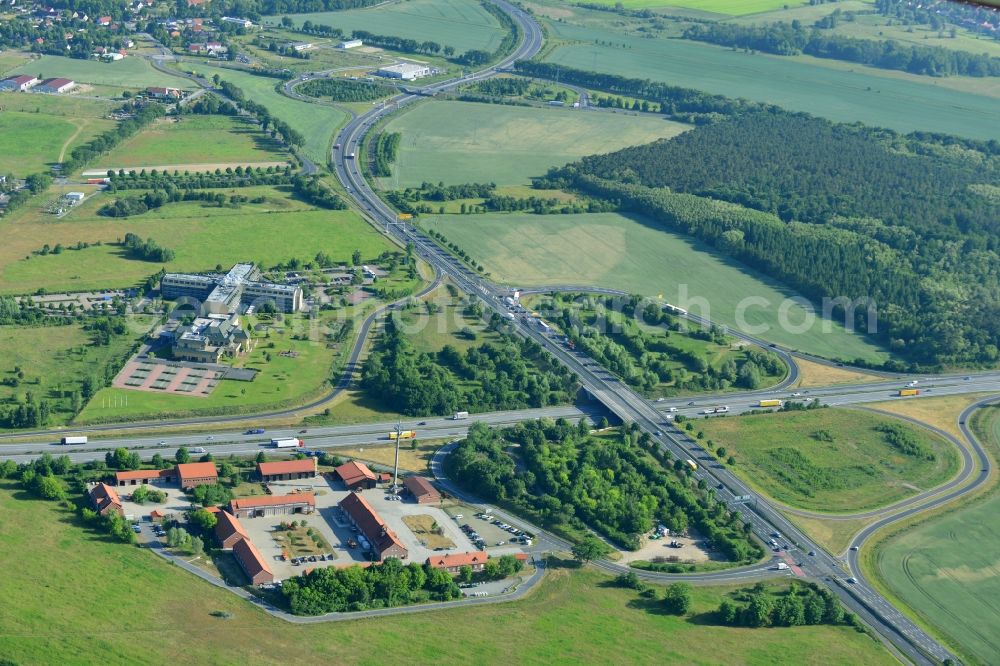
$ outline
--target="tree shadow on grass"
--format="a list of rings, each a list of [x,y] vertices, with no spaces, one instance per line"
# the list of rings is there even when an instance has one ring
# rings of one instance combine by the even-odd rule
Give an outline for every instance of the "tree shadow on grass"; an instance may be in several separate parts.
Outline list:
[[[548,555],[545,560],[547,568],[552,569],[578,569],[582,567],[582,565],[579,561],[569,558],[564,558],[554,555]]]

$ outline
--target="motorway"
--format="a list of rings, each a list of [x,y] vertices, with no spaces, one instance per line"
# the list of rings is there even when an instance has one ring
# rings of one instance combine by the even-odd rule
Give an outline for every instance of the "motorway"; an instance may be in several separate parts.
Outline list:
[[[739,503],[737,498],[752,497],[754,502],[741,505],[741,509],[752,525],[754,533],[766,543],[773,533],[779,532],[800,550],[817,553],[803,558],[802,567],[805,574],[828,586],[838,594],[846,606],[870,625],[882,639],[915,664],[932,664],[955,658],[948,650],[896,609],[852,568],[853,577],[846,584],[842,562],[813,543],[774,508],[725,468],[701,466],[694,475],[717,488],[717,497],[731,504]],[[356,117],[341,131],[337,143],[343,148],[332,155],[336,175],[356,203],[374,222],[402,242],[412,243],[418,254],[468,293],[480,296],[488,307],[501,315],[509,314],[501,299],[506,290],[491,284],[470,270],[416,229],[396,224],[397,216],[377,195],[360,172],[353,155],[359,154],[365,133],[392,108],[387,107]],[[569,351],[528,321],[516,318],[510,325],[515,332],[536,342],[579,377],[582,385],[593,398],[626,423],[635,423],[653,435],[661,447],[682,460],[692,455],[689,441],[683,433],[668,425],[661,411],[601,367],[581,354]],[[509,13],[522,28],[525,38],[516,54],[499,66],[504,67],[517,58],[529,57],[540,48],[541,40],[537,26],[528,15],[502,0],[492,0]],[[468,81],[490,77],[496,70],[486,70],[460,80],[429,86],[428,93],[445,90]],[[927,387],[937,396],[963,391],[966,380],[951,378],[948,385]],[[984,480],[985,476],[947,496],[930,500],[923,508],[938,506],[968,492]],[[879,386],[850,393],[856,397],[866,391],[883,399],[891,398],[891,387]],[[410,104],[419,97],[405,94],[396,99],[395,108]],[[995,387],[995,377],[982,382],[989,387]],[[826,395],[817,390],[811,397]]]
[[[802,400],[816,398],[830,406],[980,392],[1000,393],[1000,374],[920,378],[921,397],[892,398],[902,384],[900,379],[878,383],[796,391],[793,397],[786,387],[750,393],[734,393],[659,403],[649,402],[585,355],[569,350],[526,318],[517,318],[509,324],[514,333],[533,340],[574,373],[592,399],[625,423],[635,423],[652,435],[661,447],[680,459],[698,456],[700,449],[685,433],[671,426],[669,407],[686,416],[696,416],[705,409],[726,404],[732,413],[751,409],[763,397]],[[935,664],[955,656],[895,608],[860,575],[856,551],[850,551],[846,561],[822,550],[772,506],[723,466],[701,465],[694,475],[716,489],[716,497],[742,512],[756,536],[766,543],[776,531],[801,563],[804,574],[835,591],[848,609],[858,614],[892,649],[916,664]],[[360,210],[376,225],[401,243],[412,243],[416,252],[436,270],[435,286],[446,275],[467,293],[478,295],[487,307],[502,315],[509,314],[501,299],[510,292],[481,278],[419,231],[398,222],[396,213],[377,197],[351,156],[359,154],[365,134],[384,116],[429,95],[489,77],[520,59],[530,58],[540,50],[543,40],[539,26],[528,14],[504,0],[490,0],[514,18],[522,33],[522,42],[511,55],[490,69],[425,87],[421,95],[405,94],[352,119],[339,133],[332,159],[335,174]],[[262,438],[237,433],[219,434],[210,440],[203,435],[181,435],[129,440],[126,444],[149,456],[157,449],[168,453],[181,444],[203,446],[216,455],[260,451]],[[968,409],[959,422],[983,472],[968,483],[885,518],[857,536],[852,545],[862,547],[875,530],[917,512],[939,507],[972,491],[987,479],[991,462],[965,427]],[[356,446],[382,440],[395,423],[315,428],[303,434],[310,447]],[[68,453],[75,461],[103,457],[103,451],[119,442],[96,439],[84,447],[56,447],[50,442],[56,431],[31,434],[48,440],[41,443],[4,445],[4,457],[22,460],[53,450]],[[497,425],[540,416],[578,418],[585,413],[574,406],[539,410],[480,415],[476,418]],[[418,430],[421,439],[461,437],[469,423],[443,419],[427,419],[425,424],[407,422],[405,427]],[[737,580],[762,575],[768,563],[740,569],[682,576],[694,581]],[[275,414],[156,422],[142,427],[233,421],[246,424]],[[379,313],[371,314],[360,333],[348,367],[356,362],[367,334]],[[548,534],[547,543],[560,549],[569,545]],[[296,430],[277,430],[265,436],[299,435]],[[91,432],[114,432],[114,427],[96,427]],[[644,574],[648,578],[673,579],[668,575]],[[141,426],[131,424],[120,427],[118,432]],[[791,352],[775,349],[788,361]],[[600,411],[587,409],[591,418]]]

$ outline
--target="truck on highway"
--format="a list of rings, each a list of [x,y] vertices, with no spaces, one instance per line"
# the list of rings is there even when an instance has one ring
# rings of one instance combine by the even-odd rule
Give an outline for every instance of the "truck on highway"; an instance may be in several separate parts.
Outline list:
[[[783,401],[778,399],[763,399],[758,402],[758,406],[763,408],[766,407],[780,407],[783,405]]]
[[[305,443],[301,440],[296,438],[273,438],[271,441],[271,445],[275,448],[290,448],[303,447]]]
[[[466,419],[470,416],[468,411],[456,411],[453,416],[453,420],[457,420]]]
[[[64,445],[81,444],[87,444],[88,440],[88,436],[69,436],[61,438],[60,442]]]
[[[789,568],[788,564],[783,562],[779,562],[776,566],[776,570],[782,571],[784,570],[788,570]]]
[[[920,390],[913,388],[906,388],[898,390],[898,396],[902,397],[909,396],[915,396],[920,394]]]
[[[416,436],[416,431],[402,431],[398,433],[398,438],[402,440],[403,439],[414,439]],[[397,432],[393,431],[388,434],[388,439],[393,440],[397,440]]]
[[[355,154],[354,152],[350,152],[345,156],[347,160],[348,159],[353,159],[355,158]]]
[[[726,413],[730,410],[728,406],[718,406],[716,407],[708,408],[702,411],[702,414],[711,414]]]
[[[690,468],[692,471],[696,471],[698,468],[697,464],[692,460],[687,458],[686,463]]]

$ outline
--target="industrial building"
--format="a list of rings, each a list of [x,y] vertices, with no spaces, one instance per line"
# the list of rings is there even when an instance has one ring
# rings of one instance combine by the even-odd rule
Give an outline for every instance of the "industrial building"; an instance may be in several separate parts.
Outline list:
[[[180,327],[172,333],[173,340],[172,353],[175,359],[201,363],[218,363],[223,356],[232,358],[249,351],[253,345],[249,334],[241,327],[237,314],[231,315],[211,315],[197,318],[190,324]]]
[[[366,547],[365,540],[372,551],[376,559],[380,561],[391,557],[405,560],[408,556],[408,551],[395,534],[365,499],[359,493],[351,492],[338,505],[363,538],[361,546]]]
[[[240,539],[250,539],[247,533],[236,517],[225,511],[219,511],[215,513],[217,521],[214,529],[215,535],[220,547],[227,550],[232,549]]]
[[[230,512],[237,518],[250,518],[281,515],[310,513],[315,510],[315,499],[313,493],[302,493],[298,494],[264,496],[233,499],[229,502]]]
[[[432,74],[431,68],[425,65],[420,65],[408,63],[403,63],[379,68],[375,74],[387,78],[410,80],[410,81],[429,76]]]
[[[178,464],[176,468],[178,481],[181,488],[186,489],[193,488],[200,485],[209,485],[216,484],[218,480],[217,470],[213,462],[198,462],[196,463],[190,463]]]
[[[363,41],[360,39],[354,39],[350,40],[346,40],[339,43],[337,47],[339,49],[349,49],[361,47],[363,45]]]
[[[162,470],[137,470],[119,471],[115,473],[115,479],[117,487],[147,485],[161,483],[172,483],[176,481],[177,475],[175,469],[166,469]]]
[[[429,480],[421,476],[410,476],[404,480],[403,484],[418,504],[436,504],[441,502],[441,496],[439,491],[431,484]]]
[[[340,479],[348,490],[353,490],[370,489],[376,487],[376,476],[365,464],[351,461],[333,469],[335,476]]]
[[[260,479],[265,482],[314,478],[317,472],[317,458],[309,457],[304,459],[257,463],[257,473]]]
[[[201,301],[203,312],[213,314],[230,314],[236,312],[241,305],[260,307],[265,302],[273,303],[275,309],[284,312],[296,312],[303,308],[303,293],[301,287],[262,281],[260,270],[252,263],[235,264],[227,274],[200,274],[166,273],[161,280],[160,289],[163,298],[174,300],[182,298],[191,298]]]
[[[474,573],[481,572],[484,568],[485,564],[489,557],[487,553],[482,551],[467,553],[458,553],[429,557],[426,562],[427,565],[434,568],[447,570],[450,574],[454,575],[458,574],[463,566],[469,566]]]
[[[249,539],[241,538],[234,543],[232,552],[235,558],[250,580],[253,585],[260,585],[274,582],[274,576],[260,552],[255,548]]]

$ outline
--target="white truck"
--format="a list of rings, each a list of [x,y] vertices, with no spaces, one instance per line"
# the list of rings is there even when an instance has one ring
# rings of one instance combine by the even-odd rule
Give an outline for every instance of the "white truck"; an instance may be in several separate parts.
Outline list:
[[[301,440],[296,438],[271,438],[271,445],[275,448],[292,448],[303,447],[305,443]]]
[[[88,436],[67,436],[60,439],[62,445],[84,444],[88,443]]]
[[[459,411],[454,413],[453,420],[459,420],[466,419],[470,416],[468,411]]]
[[[789,568],[788,564],[783,562],[779,562],[778,564],[777,562],[776,569],[779,571],[788,570]]]

